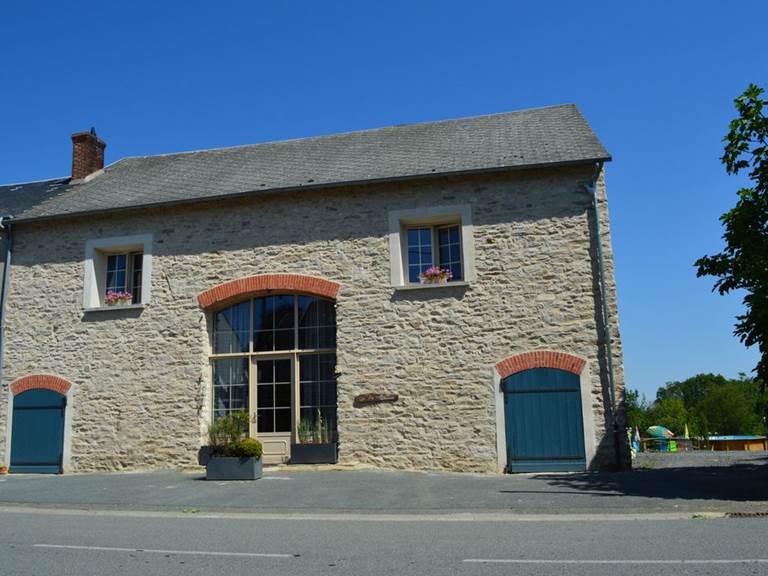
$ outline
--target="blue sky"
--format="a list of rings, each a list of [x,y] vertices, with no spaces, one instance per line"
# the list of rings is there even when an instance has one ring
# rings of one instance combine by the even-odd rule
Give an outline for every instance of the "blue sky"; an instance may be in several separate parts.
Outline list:
[[[711,294],[711,279],[696,279],[692,261],[721,247],[719,216],[735,202],[735,191],[744,181],[725,175],[719,160],[722,138],[733,115],[732,100],[752,81],[768,88],[768,44],[765,39],[768,4],[762,0],[740,2],[738,8],[726,2],[447,2],[406,2],[227,2],[47,2],[5,4],[0,23],[0,183],[19,182],[69,174],[71,133],[94,126],[108,143],[107,159],[234,145],[573,102],[579,106],[615,159],[607,169],[627,384],[652,396],[659,385],[703,371],[731,375],[752,370],[758,352],[747,350],[732,336],[734,317],[741,310],[740,298]]]

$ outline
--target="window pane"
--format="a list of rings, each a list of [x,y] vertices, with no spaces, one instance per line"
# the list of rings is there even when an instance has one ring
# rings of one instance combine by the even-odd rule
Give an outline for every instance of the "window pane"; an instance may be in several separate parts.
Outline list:
[[[285,329],[292,328],[294,324],[294,296],[288,295],[281,296],[275,296],[274,311],[275,318],[274,323],[274,328],[279,329]]]
[[[248,322],[249,302],[244,302],[239,304],[218,312],[215,317],[214,324],[214,353],[239,353],[248,352],[249,347],[248,336]]]
[[[299,330],[299,349],[313,349],[317,348],[318,341],[317,328],[303,328]]]
[[[295,297],[291,295],[260,297],[254,300],[254,351],[293,350],[295,346],[294,319],[294,305]]]
[[[294,349],[294,341],[295,335],[293,329],[286,330],[276,330],[274,333],[274,350],[290,350]]]
[[[274,348],[273,344],[274,338],[274,333],[271,331],[260,331],[254,333],[254,351],[272,351]]]
[[[275,394],[275,407],[286,407],[290,408],[291,404],[291,384],[274,384]]]
[[[299,327],[316,326],[317,324],[317,305],[316,307],[317,298],[309,296],[299,296]]]
[[[460,226],[441,227],[438,232],[440,267],[449,269],[452,273],[452,280],[462,280],[462,274],[461,248],[460,235]]]
[[[335,380],[336,354],[318,354],[316,356],[318,360],[318,380]]]
[[[408,276],[409,282],[414,283],[419,282],[419,274],[433,265],[433,228],[431,227],[408,228]]]
[[[259,409],[257,412],[257,432],[265,432],[267,433],[274,432],[274,411],[271,407],[267,409]]]
[[[264,385],[257,385],[257,406],[260,408],[270,408],[274,406],[274,388],[272,384],[268,384]]]
[[[275,361],[275,377],[274,381],[280,383],[291,383],[291,361],[286,359],[287,360],[279,360]]]
[[[290,432],[292,427],[291,424],[291,412],[290,408],[286,409],[275,409],[275,432]]]
[[[319,443],[336,442],[336,407],[322,407],[320,408],[302,408],[300,412],[300,419],[299,438],[300,442],[308,443],[313,442]]]
[[[248,358],[236,358],[238,359],[213,360],[214,412],[215,417],[220,417],[229,413],[248,410]]]
[[[259,384],[268,383],[274,383],[274,361],[268,360],[261,360],[257,362],[257,380]]]
[[[336,327],[323,327],[319,329],[317,343],[317,348],[336,348]]]

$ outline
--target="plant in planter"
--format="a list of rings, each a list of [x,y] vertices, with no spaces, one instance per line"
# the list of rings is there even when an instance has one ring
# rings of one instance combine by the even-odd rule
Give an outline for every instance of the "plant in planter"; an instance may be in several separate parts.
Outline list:
[[[452,273],[449,269],[432,266],[419,274],[419,279],[422,284],[445,284],[452,279]]]
[[[115,291],[109,290],[106,294],[104,298],[105,304],[109,306],[124,305],[131,304],[133,296],[130,292],[120,291]]]
[[[336,435],[331,424],[318,409],[314,418],[302,418],[297,433],[299,443],[291,444],[291,463],[302,464],[337,463],[337,448]]]
[[[260,478],[262,474],[262,444],[257,440],[246,436],[249,421],[247,412],[239,412],[230,414],[215,421],[209,428],[209,446],[207,452],[206,473],[206,480],[254,480]]]

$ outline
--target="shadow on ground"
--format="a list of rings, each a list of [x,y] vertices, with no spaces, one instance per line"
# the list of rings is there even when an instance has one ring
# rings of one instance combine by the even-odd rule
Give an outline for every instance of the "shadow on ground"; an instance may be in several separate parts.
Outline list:
[[[708,500],[733,501],[768,501],[768,454],[746,460],[720,465],[705,463],[698,465],[638,468],[632,471],[618,473],[543,475],[535,477],[551,487],[597,495],[613,496],[622,495],[661,499]]]

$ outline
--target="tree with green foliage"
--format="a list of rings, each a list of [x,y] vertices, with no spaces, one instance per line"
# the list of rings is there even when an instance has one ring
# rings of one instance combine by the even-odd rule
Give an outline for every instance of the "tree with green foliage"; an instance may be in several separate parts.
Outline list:
[[[678,398],[682,400],[687,409],[692,409],[704,398],[711,389],[726,384],[728,381],[724,376],[712,374],[699,374],[682,381],[669,382],[664,386],[658,389],[656,394],[657,400],[662,400],[670,398]]]
[[[658,389],[655,402],[650,404],[636,391],[628,390],[626,394],[627,423],[633,427],[637,426],[643,433],[650,425],[661,425],[670,429],[677,435],[682,435],[687,425],[690,436],[703,436],[719,434],[760,434],[765,432],[764,406],[768,403],[768,397],[761,382],[742,373],[738,379],[730,379],[714,374],[699,374],[682,381],[669,382]]]
[[[639,391],[626,389],[625,405],[627,424],[633,429],[637,428],[643,433],[652,424],[648,417],[648,413],[650,405],[645,396],[641,396]]]
[[[719,254],[703,257],[696,262],[698,276],[713,276],[717,278],[713,289],[724,295],[735,290],[744,290],[746,294],[743,300],[747,312],[737,317],[735,333],[746,346],[757,345],[761,357],[755,370],[758,376],[764,383],[768,383],[768,115],[768,100],[761,98],[764,90],[751,83],[746,91],[734,101],[739,116],[730,123],[729,131],[724,140],[726,144],[722,160],[728,174],[735,175],[745,170],[753,185],[739,190],[736,206],[721,217],[724,228],[725,249]]]
[[[683,401],[679,398],[667,398],[655,401],[648,411],[648,418],[652,425],[660,425],[669,429],[677,436],[683,436],[685,428],[689,423],[690,418]]]
[[[708,429],[704,432],[708,435],[726,435],[759,434],[764,432],[762,418],[758,409],[760,404],[764,402],[757,383],[753,380],[745,379],[730,381],[723,385],[712,389],[700,403],[697,407],[699,417],[706,420]]]

